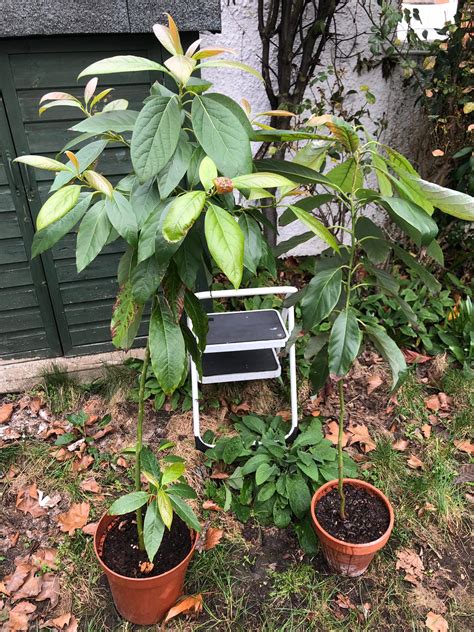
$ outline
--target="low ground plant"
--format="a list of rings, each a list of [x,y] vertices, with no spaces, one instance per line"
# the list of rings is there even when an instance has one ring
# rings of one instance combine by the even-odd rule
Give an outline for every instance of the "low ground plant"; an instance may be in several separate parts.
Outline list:
[[[309,553],[316,552],[316,542],[308,514],[312,496],[316,489],[324,483],[337,477],[338,467],[336,450],[333,444],[323,436],[321,420],[314,418],[302,421],[301,432],[291,445],[285,443],[286,426],[280,417],[260,418],[254,415],[245,415],[233,425],[239,435],[218,438],[214,447],[206,451],[207,465],[211,467],[225,468],[229,473],[223,477],[223,485],[208,484],[208,494],[234,512],[239,520],[246,522],[251,516],[264,525],[273,524],[281,529],[293,525],[303,549]],[[348,455],[344,455],[344,472],[346,476],[354,476],[358,472],[355,464]]]

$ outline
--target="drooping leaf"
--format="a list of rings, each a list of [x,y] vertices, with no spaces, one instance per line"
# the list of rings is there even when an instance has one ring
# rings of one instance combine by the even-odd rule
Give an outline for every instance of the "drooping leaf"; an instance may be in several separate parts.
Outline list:
[[[90,194],[77,203],[75,207],[58,220],[39,231],[35,233],[33,238],[31,256],[33,258],[52,247],[78,223],[84,215],[89,207],[93,196]]]
[[[144,105],[138,116],[132,135],[131,146],[131,157],[133,166],[141,182],[145,181],[159,173],[174,154],[178,143],[180,132],[181,113],[177,97],[154,97]]]
[[[310,367],[309,378],[315,394],[318,393],[325,385],[329,376],[328,353],[327,345],[324,345],[316,354],[314,357]]]
[[[41,156],[31,155],[24,155],[16,158],[13,162],[18,162],[40,169],[51,171],[66,171],[70,172],[72,178],[73,173],[66,165],[56,160],[49,158]]]
[[[198,532],[202,531],[201,530],[201,526],[198,519],[195,514],[191,507],[180,497],[173,493],[177,486],[172,486],[169,490],[168,496],[171,502],[173,509],[180,518],[191,528]]]
[[[211,61],[201,62],[197,67],[197,69],[208,68],[208,67],[213,68],[229,68],[243,71],[251,74],[263,82],[263,78],[257,70],[250,66],[244,63],[236,61],[230,60],[213,60]]]
[[[436,236],[438,232],[438,228],[435,221],[421,208],[412,202],[400,198],[390,197],[383,197],[380,204],[385,208],[393,221],[419,245],[428,245]]]
[[[332,201],[334,197],[333,194],[319,194],[319,195],[304,197],[293,204],[292,207],[297,207],[309,213],[313,210],[327,203]],[[293,212],[289,206],[279,217],[279,223],[281,226],[285,226],[295,221],[297,218],[294,212]]]
[[[238,176],[232,179],[235,187],[240,190],[259,188],[264,189],[283,187],[293,187],[296,185],[285,176],[279,174],[275,174],[267,172],[259,172]]]
[[[194,188],[199,182],[199,168],[202,161],[206,156],[206,154],[202,148],[199,146],[194,149],[192,154],[190,163],[188,167],[186,175],[188,183],[188,188]]]
[[[204,191],[190,191],[175,198],[168,209],[163,224],[163,236],[170,242],[175,242],[179,241],[183,238],[202,212],[206,199],[206,195]]]
[[[60,219],[64,216],[77,204],[81,190],[81,186],[77,185],[70,185],[64,187],[49,197],[39,211],[36,221],[36,227],[38,231],[43,229]]]
[[[172,313],[169,306],[163,296],[158,296],[155,308],[151,314],[149,339],[152,367],[158,382],[166,394],[171,394],[181,382],[186,361],[186,354],[184,340],[181,330]]]
[[[144,261],[155,254],[156,235],[157,235],[159,225],[165,210],[166,206],[164,203],[159,202],[155,208],[150,214],[146,220],[140,232],[138,246],[138,262]]]
[[[231,215],[223,209],[215,205],[210,204],[205,217],[205,234],[208,247],[211,254],[217,264],[235,287],[238,288],[242,279],[243,269],[244,245],[244,236],[240,227]]]
[[[78,272],[81,272],[99,253],[106,244],[112,228],[105,209],[105,205],[103,201],[99,201],[87,212],[80,225],[77,237],[76,256],[76,263]]]
[[[180,136],[175,152],[167,164],[160,172],[158,176],[158,186],[162,199],[167,198],[178,185],[185,175],[190,163],[192,155],[192,146],[188,141],[186,134],[183,132]]]
[[[206,155],[202,160],[199,166],[199,178],[203,186],[205,191],[209,191],[214,187],[213,182],[216,177],[217,179],[218,173],[217,168],[213,160]]]
[[[165,526],[158,509],[157,501],[154,498],[151,503],[148,505],[144,521],[143,532],[145,548],[149,559],[152,563],[162,542]]]
[[[357,239],[360,240],[361,246],[366,253],[370,261],[377,265],[385,262],[390,251],[390,246],[386,240],[383,232],[372,220],[366,217],[359,217],[355,227],[355,234]]]
[[[110,222],[120,236],[124,238],[129,244],[134,245],[137,243],[138,231],[137,222],[131,205],[128,199],[118,191],[114,191],[113,196],[105,200],[105,209]]]
[[[144,306],[139,304],[133,297],[131,283],[127,281],[119,290],[112,312],[111,329],[112,341],[115,347],[127,350],[131,347],[138,331]]]
[[[159,513],[166,527],[170,530],[171,526],[173,517],[173,508],[170,500],[167,493],[163,490],[159,489],[156,496],[157,504]]]
[[[156,256],[152,255],[151,257],[139,263],[132,271],[130,278],[132,289],[132,293],[133,297],[138,303],[143,304],[149,300],[157,290],[167,270],[167,263],[163,264],[159,263]]]
[[[198,95],[193,98],[192,111],[193,128],[199,143],[205,152],[214,162],[223,174],[229,177],[252,172],[252,158],[249,138],[246,130],[233,112],[220,102],[210,98],[211,95]]]
[[[376,348],[389,364],[392,372],[392,390],[396,390],[403,382],[407,375],[407,366],[402,352],[396,344],[387,334],[385,328],[378,326],[366,325],[365,327],[368,335]]]
[[[290,208],[294,215],[308,228],[318,237],[322,240],[334,250],[339,252],[339,246],[333,234],[317,219],[308,212],[297,206],[291,205]]]
[[[303,318],[303,324],[306,331],[317,325],[331,313],[338,301],[341,293],[342,283],[342,273],[341,268],[330,268],[330,269],[318,271],[312,279],[307,287],[305,294],[301,302],[301,306]]]
[[[109,507],[109,515],[122,515],[133,511],[143,506],[147,501],[149,497],[148,492],[142,491],[134,491],[119,498]]]
[[[446,188],[434,183],[426,181],[420,178],[420,179],[413,180],[422,192],[425,198],[434,206],[444,212],[460,219],[468,221],[474,221],[474,197],[461,192]]]
[[[208,322],[208,318],[200,300],[195,295],[192,291],[186,290],[185,294],[184,305],[186,313],[192,322],[194,334],[197,336],[199,343],[199,348],[202,353],[204,351],[206,344],[206,339],[209,327]]]
[[[83,172],[83,176],[86,180],[90,187],[110,198],[113,192],[113,187],[109,180],[99,173],[95,171],[91,170],[87,170]]]
[[[333,324],[330,335],[328,347],[329,367],[329,372],[331,376],[342,377],[347,374],[351,366],[359,351],[362,338],[362,335],[354,312],[349,308],[341,311]]]
[[[84,76],[131,72],[154,71],[160,71],[169,74],[167,70],[161,65],[149,59],[131,55],[119,55],[100,60],[88,66],[78,75],[78,79]]]
[[[99,134],[111,131],[120,133],[133,130],[137,120],[138,112],[130,110],[103,112],[95,114],[91,117],[87,118],[71,127],[70,129],[74,131],[81,132]]]
[[[247,213],[242,213],[239,218],[238,223],[244,235],[244,258],[243,260],[244,266],[254,274],[257,274],[257,268],[263,253],[263,239],[260,227],[256,220]]]
[[[422,265],[410,254],[394,243],[393,249],[396,256],[403,261],[403,262],[414,274],[418,276],[431,292],[438,293],[441,289],[441,285],[437,279]]]
[[[97,140],[83,147],[75,154],[79,167],[78,171],[81,173],[92,165],[99,157],[107,145],[108,141],[106,140]],[[68,172],[62,172],[57,174],[50,188],[51,193],[59,189],[70,181],[72,177]],[[71,171],[75,171],[73,163],[69,160],[66,165]],[[65,151],[66,147],[62,150]]]
[[[203,266],[202,254],[203,250],[203,246],[201,240],[200,231],[194,227],[189,233],[186,239],[184,239],[172,259],[176,265],[179,276],[188,289],[194,289],[198,273]]]
[[[296,235],[295,235],[287,240],[281,242],[275,246],[272,250],[274,256],[279,257],[284,254],[301,244],[315,237],[314,233],[311,231]]]
[[[137,223],[138,228],[141,229],[151,213],[160,204],[161,200],[156,183],[155,178],[152,178],[148,181],[142,184],[138,184],[138,179],[135,175],[135,179],[130,192],[130,200]]]
[[[387,174],[387,170],[386,163],[380,155],[376,153],[372,153],[371,157],[372,163],[374,169],[378,184],[380,192],[382,196],[392,196],[393,192],[391,182]]]
[[[311,495],[307,484],[304,478],[298,474],[288,476],[286,483],[287,492],[290,505],[293,512],[298,518],[302,518],[309,510],[311,502]]]
[[[363,175],[361,170],[354,158],[350,158],[345,161],[337,165],[326,174],[328,179],[345,193],[348,193],[363,186]]]
[[[331,187],[332,182],[324,175],[312,169],[293,162],[273,158],[271,159],[255,160],[255,167],[258,172],[269,172],[281,175],[296,183],[305,184],[324,184]]]
[[[347,150],[351,152],[355,151],[359,145],[359,138],[356,131],[352,125],[337,117],[333,116],[331,119],[325,122],[326,127],[331,131],[332,135],[336,137]]]

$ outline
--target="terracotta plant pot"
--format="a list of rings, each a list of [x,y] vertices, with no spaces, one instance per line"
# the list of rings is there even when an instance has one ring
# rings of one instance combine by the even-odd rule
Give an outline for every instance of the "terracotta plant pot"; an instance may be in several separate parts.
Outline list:
[[[160,575],[148,578],[131,578],[118,574],[105,565],[100,555],[109,527],[118,517],[105,514],[99,521],[94,539],[94,550],[100,565],[107,577],[117,611],[126,620],[139,625],[152,625],[161,621],[183,592],[184,578],[198,540],[196,532],[190,529],[192,545],[188,554],[177,566]]]
[[[343,483],[361,488],[382,500],[389,513],[389,525],[386,531],[381,537],[374,541],[362,544],[352,544],[338,539],[329,534],[319,523],[316,514],[316,506],[323,496],[338,486],[338,480],[330,481],[318,489],[313,496],[311,506],[311,513],[314,529],[319,539],[323,553],[330,568],[336,573],[351,577],[355,577],[363,574],[372,560],[376,552],[384,547],[388,540],[392,531],[394,523],[394,513],[390,503],[384,494],[372,485],[361,480],[345,478]]]

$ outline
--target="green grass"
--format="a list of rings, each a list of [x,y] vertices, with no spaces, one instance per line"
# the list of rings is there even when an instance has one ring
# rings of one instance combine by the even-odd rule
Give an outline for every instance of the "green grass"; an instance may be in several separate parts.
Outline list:
[[[64,366],[55,363],[51,363],[50,367],[42,373],[42,383],[39,389],[43,395],[46,403],[48,407],[54,415],[64,414],[76,408],[84,393],[84,387],[80,385],[76,379],[69,374]]]

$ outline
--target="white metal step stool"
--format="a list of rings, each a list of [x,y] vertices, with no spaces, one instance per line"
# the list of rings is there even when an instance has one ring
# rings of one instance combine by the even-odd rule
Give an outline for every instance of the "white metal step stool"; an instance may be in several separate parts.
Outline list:
[[[281,366],[276,350],[285,347],[295,326],[294,306],[280,310],[269,309],[208,313],[209,327],[206,346],[202,359],[202,376],[200,380],[195,363],[190,358],[193,408],[193,426],[196,448],[203,451],[214,446],[202,440],[200,425],[199,398],[198,383],[206,384],[275,378],[281,376]],[[288,296],[297,292],[297,288],[289,286],[269,287],[198,292],[196,296],[199,300],[280,294]],[[290,385],[291,403],[291,427],[285,438],[290,441],[297,432],[298,421],[296,359],[294,341],[289,350]],[[192,330],[192,323],[188,318],[188,325]]]

